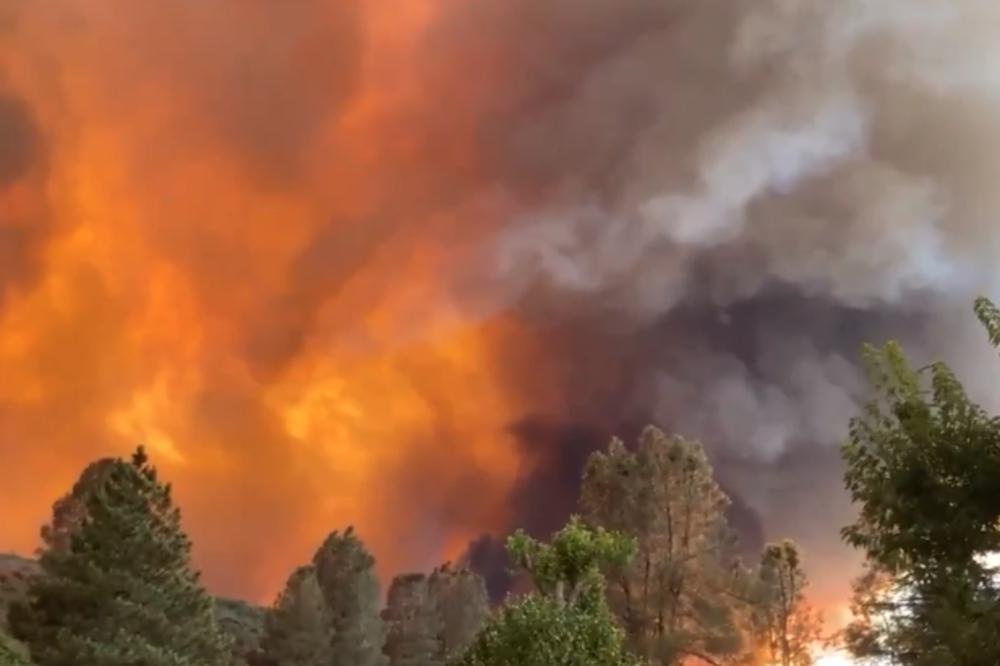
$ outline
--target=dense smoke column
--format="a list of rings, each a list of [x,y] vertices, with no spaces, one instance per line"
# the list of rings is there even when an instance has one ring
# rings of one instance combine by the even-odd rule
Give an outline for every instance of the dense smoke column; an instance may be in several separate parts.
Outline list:
[[[500,234],[499,270],[516,289],[516,306],[530,321],[573,321],[551,343],[566,367],[613,367],[611,374],[576,372],[562,390],[573,397],[561,420],[588,423],[602,410],[608,423],[643,415],[666,428],[704,439],[727,488],[763,518],[768,539],[790,533],[818,563],[847,557],[837,544],[836,528],[851,516],[839,486],[838,445],[865,389],[856,361],[860,342],[896,337],[921,357],[944,356],[977,385],[988,350],[968,310],[974,293],[1000,286],[992,256],[998,245],[995,193],[983,179],[996,168],[995,86],[962,43],[992,54],[983,26],[998,24],[1000,12],[975,2],[931,3],[916,13],[898,4],[761,2],[667,2],[613,9],[609,3],[539,8],[516,2],[489,10],[454,10],[455,35],[489,20],[499,41],[517,31],[522,50],[507,52],[499,71],[525,72],[525,62],[545,62],[537,77],[514,77],[487,132],[497,179],[534,195],[531,206]],[[557,438],[550,445],[571,447],[571,454],[551,453],[537,463],[566,466],[531,475],[557,480],[582,453]],[[844,591],[819,566],[816,587],[823,595]],[[533,505],[566,505],[561,491]],[[617,397],[585,404],[611,387]],[[461,52],[461,37],[448,44]]]

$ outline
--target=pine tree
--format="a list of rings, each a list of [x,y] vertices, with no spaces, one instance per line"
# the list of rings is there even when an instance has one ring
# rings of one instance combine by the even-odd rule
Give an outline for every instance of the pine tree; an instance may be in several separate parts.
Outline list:
[[[804,592],[807,585],[807,579],[802,569],[799,552],[795,544],[787,540],[779,544],[770,544],[765,547],[758,571],[757,592],[753,610],[753,626],[759,642],[766,650],[774,666],[809,666],[813,663],[812,649],[820,638],[822,624],[818,615],[806,603]]]
[[[472,642],[486,621],[489,615],[489,603],[484,578],[467,568],[453,568],[449,563],[432,571],[428,583],[430,599],[438,614],[440,631],[439,638],[440,653],[439,658],[442,663],[447,663],[462,654]]]
[[[592,455],[585,470],[581,501],[587,521],[635,538],[638,552],[629,567],[608,572],[610,603],[626,631],[633,651],[654,663],[674,664],[689,656],[715,662],[738,654],[745,649],[740,615],[728,590],[743,583],[744,574],[733,556],[732,538],[723,515],[729,500],[714,480],[713,470],[700,443],[670,436],[650,426],[641,435],[637,450],[630,453],[620,439],[613,440],[607,452]]]
[[[70,549],[72,535],[83,523],[86,518],[91,498],[102,488],[111,471],[115,469],[117,463],[116,459],[106,458],[92,463],[85,468],[69,493],[57,501],[53,506],[52,521],[41,529],[42,541],[48,549],[65,550]]]
[[[438,611],[430,597],[428,578],[422,574],[408,574],[395,577],[388,591],[387,606],[382,615],[387,631],[384,651],[391,666],[438,666],[444,663],[441,657],[442,650],[440,642],[441,620]]]
[[[42,574],[31,583],[27,601],[12,608],[10,616],[12,632],[27,645],[37,666],[217,666],[229,663],[229,647],[214,622],[212,602],[199,585],[198,575],[189,568],[190,542],[181,529],[179,511],[173,506],[170,487],[160,482],[141,447],[130,462],[115,459],[101,485],[88,499],[85,519],[71,532],[68,549],[54,544],[41,554]]]
[[[334,531],[314,555],[313,564],[319,585],[332,620],[331,666],[385,666],[388,662],[382,651],[385,640],[385,629],[379,613],[380,599],[379,583],[374,570],[374,559],[351,527],[342,534]]]
[[[268,613],[265,622],[265,634],[260,647],[266,662],[275,666],[327,666],[332,663],[333,623],[312,565],[297,568],[290,577],[284,590]]]

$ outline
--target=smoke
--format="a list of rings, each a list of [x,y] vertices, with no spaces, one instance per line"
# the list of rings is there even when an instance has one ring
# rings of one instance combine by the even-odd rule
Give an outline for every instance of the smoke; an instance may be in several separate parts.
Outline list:
[[[14,288],[31,279],[37,267],[38,251],[47,233],[47,223],[42,206],[38,202],[38,173],[44,170],[42,142],[29,107],[19,98],[8,93],[0,76],[0,306]]]
[[[999,292],[1000,202],[991,178],[1000,170],[1000,51],[995,42],[1000,10],[982,0],[843,2],[767,0],[338,1],[300,5],[226,0],[209,4],[48,2],[0,2],[0,466],[22,471],[0,490],[0,546],[30,551],[49,508],[88,461],[145,443],[176,488],[205,578],[217,591],[267,599],[330,530],[355,523],[388,574],[457,556],[482,532],[481,559],[495,561],[495,541],[515,524],[548,532],[572,509],[582,462],[613,433],[627,436],[647,421],[704,440],[723,483],[740,505],[737,521],[749,544],[787,535],[803,540],[822,595],[843,593],[845,557],[835,534],[851,513],[840,487],[836,447],[866,388],[855,361],[860,342],[898,336],[919,358],[945,357],[991,407],[990,351],[969,310],[974,294]]]
[[[8,187],[23,176],[35,162],[38,149],[37,131],[31,119],[28,109],[16,98],[0,97],[0,157],[0,186]]]
[[[516,39],[520,47],[499,69],[538,74],[514,84],[502,120],[489,128],[497,176],[514,188],[522,171],[530,173],[532,204],[498,234],[497,272],[533,318],[587,317],[587,336],[606,328],[604,341],[575,358],[583,365],[600,356],[632,358],[622,394],[600,406],[598,422],[605,426],[622,416],[648,414],[663,425],[705,438],[723,478],[764,517],[773,539],[780,524],[823,560],[838,551],[834,526],[848,521],[851,512],[839,490],[835,448],[866,389],[855,360],[860,342],[897,336],[921,359],[942,356],[964,371],[981,399],[997,404],[982,370],[988,351],[968,308],[975,293],[996,291],[997,202],[987,174],[997,172],[997,79],[987,63],[998,51],[987,42],[1000,12],[981,2],[924,2],[918,10],[903,4],[774,2],[589,3],[588,7],[506,3],[503,10],[468,9],[458,24],[470,36],[499,23],[499,40]],[[814,511],[782,521],[789,500]],[[820,575],[823,594],[843,593],[838,580]],[[593,384],[573,381],[563,390],[580,393]],[[576,417],[593,423],[595,411],[583,410]]]

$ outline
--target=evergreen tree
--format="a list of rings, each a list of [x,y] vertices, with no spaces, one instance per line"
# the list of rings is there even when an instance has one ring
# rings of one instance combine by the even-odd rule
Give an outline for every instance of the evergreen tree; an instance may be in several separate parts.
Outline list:
[[[550,544],[539,543],[520,533],[510,539],[509,548],[513,560],[530,572],[538,591],[511,603],[488,622],[462,658],[457,662],[459,666],[630,666],[636,663],[627,653],[622,634],[605,602],[603,577],[600,572],[601,566],[622,566],[631,555],[632,543],[626,538],[598,529],[589,529],[575,517],[566,527],[555,535]]]
[[[23,648],[12,639],[0,628],[0,666],[29,666],[29,663],[24,652]]]
[[[395,577],[388,592],[387,606],[382,615],[387,631],[384,651],[391,666],[437,666],[444,663],[441,657],[442,650],[439,637],[441,633],[441,619],[431,598],[427,577],[422,574],[409,574]]]
[[[819,617],[806,603],[804,592],[807,585],[807,579],[802,569],[798,548],[790,541],[785,541],[780,544],[770,544],[765,547],[758,570],[757,593],[753,610],[753,626],[759,642],[768,654],[771,663],[777,666],[808,666],[813,663],[812,649],[820,638],[822,624]]]
[[[969,666],[1000,663],[1000,590],[996,569],[986,556],[1000,552],[1000,418],[992,416],[970,400],[952,371],[941,362],[915,371],[898,345],[892,342],[881,349],[865,347],[864,358],[876,395],[852,424],[843,452],[847,465],[845,483],[859,509],[859,518],[842,532],[847,542],[865,552],[869,568],[855,590],[854,607],[856,620],[846,631],[847,643],[855,656],[890,660],[896,664]],[[1000,341],[1000,315],[990,302],[981,299],[976,309],[995,345]]]
[[[41,529],[42,540],[47,548],[57,550],[66,550],[70,548],[72,535],[83,523],[86,517],[91,498],[102,488],[111,471],[115,469],[117,461],[109,457],[92,463],[85,468],[69,493],[54,503],[52,521]]]
[[[740,654],[745,649],[741,611],[732,590],[746,586],[745,573],[734,558],[735,549],[724,515],[729,500],[714,480],[712,468],[700,443],[667,435],[652,426],[644,429],[635,452],[627,450],[622,440],[614,439],[606,453],[593,453],[585,470],[581,502],[588,522],[634,537],[638,553],[627,568],[608,571],[610,603],[627,633],[632,650],[655,664],[675,664],[690,656],[715,663]]]
[[[448,563],[432,572],[428,582],[430,599],[436,610],[439,620],[439,661],[446,663],[461,655],[472,642],[489,615],[489,603],[484,578],[467,568],[454,568]]]
[[[211,600],[199,586],[198,575],[189,568],[190,542],[181,529],[179,511],[173,506],[170,487],[160,482],[141,447],[130,462],[115,460],[101,486],[89,496],[85,519],[71,532],[68,549],[52,545],[42,553],[40,561],[43,573],[30,584],[27,602],[13,606],[10,615],[12,632],[27,645],[37,666],[215,666],[229,663],[228,644],[215,625]]]
[[[312,566],[303,566],[295,570],[287,582],[284,590],[268,613],[265,622],[265,632],[261,645],[261,651],[267,663],[277,666],[329,666],[332,662],[333,636],[332,632],[333,622]]]
[[[379,613],[380,599],[379,583],[374,570],[374,559],[351,527],[342,534],[334,531],[314,555],[313,564],[321,591],[332,620],[331,666],[385,666],[388,662],[382,651],[385,640],[385,629]]]

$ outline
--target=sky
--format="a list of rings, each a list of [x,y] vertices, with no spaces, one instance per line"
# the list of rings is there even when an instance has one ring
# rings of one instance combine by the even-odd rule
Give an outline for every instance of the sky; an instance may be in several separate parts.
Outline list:
[[[986,406],[996,406],[994,357],[970,310],[974,295],[1000,293],[1000,191],[992,183],[1000,165],[1000,9],[982,0],[881,1],[581,0],[343,0],[277,4],[262,0],[174,3],[0,0],[0,469],[10,470],[0,488],[0,549],[31,553],[54,502],[90,461],[145,444],[174,488],[208,586],[220,593],[267,602],[330,531],[353,523],[376,554],[382,576],[433,566],[520,525],[544,534],[572,511],[583,460],[615,434],[631,438],[646,422],[702,439],[737,510],[733,520],[749,545],[789,536],[802,543],[820,604],[839,612],[858,560],[836,536],[852,513],[841,486],[837,446],[866,391],[857,356],[860,343],[898,337],[918,359],[945,358]]]

